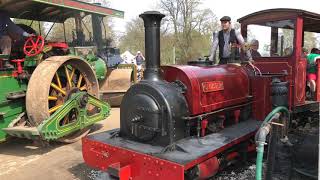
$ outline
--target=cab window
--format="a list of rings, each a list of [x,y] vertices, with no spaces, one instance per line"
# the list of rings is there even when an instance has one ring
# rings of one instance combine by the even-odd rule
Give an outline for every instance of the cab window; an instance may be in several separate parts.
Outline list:
[[[247,26],[247,40],[249,43],[259,41],[259,46],[257,50],[261,55],[261,57],[287,57],[292,55],[294,47],[294,27],[295,25],[293,20],[283,20],[279,21],[274,21],[266,22],[259,24],[251,24]]]

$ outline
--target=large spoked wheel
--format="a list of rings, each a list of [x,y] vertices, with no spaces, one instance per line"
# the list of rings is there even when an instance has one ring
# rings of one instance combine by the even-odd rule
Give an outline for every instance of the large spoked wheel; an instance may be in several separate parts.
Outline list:
[[[93,96],[98,97],[98,83],[93,70],[88,63],[73,56],[52,56],[39,64],[33,73],[28,84],[28,87],[26,95],[26,108],[29,120],[30,119],[38,125],[61,107],[71,96],[73,94],[80,91],[86,91]],[[76,141],[90,132],[88,128],[76,132],[60,139],[60,141],[71,143]],[[78,119],[78,114],[76,111],[72,111],[65,117],[59,121],[59,126],[64,126],[74,122]]]

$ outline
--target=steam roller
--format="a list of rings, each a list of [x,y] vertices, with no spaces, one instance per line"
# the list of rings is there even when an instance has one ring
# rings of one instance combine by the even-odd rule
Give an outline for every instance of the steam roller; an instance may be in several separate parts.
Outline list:
[[[94,71],[88,62],[76,56],[52,56],[40,63],[33,72],[28,84],[25,98],[26,112],[25,123],[18,125],[16,123],[21,122],[21,118],[3,131],[13,136],[24,137],[31,139],[40,139],[48,141],[59,141],[67,143],[73,143],[89,133],[91,125],[96,122],[106,118],[109,114],[110,108],[108,104],[98,99],[99,91],[99,84]]]
[[[131,86],[133,84],[137,83],[137,72],[136,67],[134,64],[130,65],[125,64],[121,65],[118,65],[118,67],[114,69],[108,69],[105,79],[99,82],[100,86],[100,92],[104,101],[108,102],[111,106],[115,107],[120,106],[124,95]]]

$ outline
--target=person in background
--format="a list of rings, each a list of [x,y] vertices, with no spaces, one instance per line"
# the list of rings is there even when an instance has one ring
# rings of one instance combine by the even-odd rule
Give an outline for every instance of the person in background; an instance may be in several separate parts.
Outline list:
[[[137,66],[142,66],[144,63],[145,59],[141,52],[139,51],[137,51],[137,53],[135,57],[136,62]]]
[[[229,16],[225,16],[220,19],[222,30],[221,30],[217,33],[216,34],[213,39],[214,39],[213,44],[211,50],[211,54],[209,58],[209,60],[214,61],[215,59],[216,51],[219,46],[219,64],[226,64],[230,62],[240,61],[240,55],[239,46],[244,49],[245,43],[244,39],[240,33],[241,32],[237,31],[231,27],[231,19]],[[251,57],[250,51],[246,51],[249,61],[252,61],[252,55]]]
[[[308,54],[308,49],[306,48],[302,48],[302,57],[306,58]]]
[[[312,48],[310,52],[312,54],[319,54],[316,52],[319,52],[319,49],[317,48]]]
[[[138,80],[141,80],[143,76],[143,68],[145,59],[141,52],[139,51],[137,51],[137,53],[135,57],[135,59],[137,67],[137,74]]]
[[[288,47],[284,49],[283,56],[291,56],[293,52],[293,48],[292,47]],[[278,54],[278,56],[279,56],[279,55]]]
[[[8,33],[17,35],[20,37],[30,37],[34,35],[26,32],[21,28],[12,22],[10,18],[6,12],[2,11],[0,11],[0,46],[1,54],[10,56],[11,52],[12,38],[8,35],[10,34]],[[9,59],[2,59],[4,68],[12,68],[14,67],[10,64]]]
[[[261,57],[261,55],[258,51],[259,47],[259,41],[255,39],[253,39],[250,44],[250,51],[252,58],[259,57]]]
[[[310,84],[310,89],[312,94],[314,94],[316,89],[317,72],[316,63],[317,59],[320,59],[320,51],[318,49],[314,48],[311,51],[311,53],[307,55],[307,82],[311,83]]]

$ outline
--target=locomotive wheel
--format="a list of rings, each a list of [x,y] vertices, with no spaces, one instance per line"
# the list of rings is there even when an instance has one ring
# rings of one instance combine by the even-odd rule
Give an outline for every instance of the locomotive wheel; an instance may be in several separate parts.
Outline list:
[[[28,86],[26,97],[26,108],[28,117],[36,126],[38,125],[61,107],[63,106],[66,101],[70,98],[72,94],[81,91],[85,91],[98,98],[98,83],[94,72],[88,63],[75,56],[52,56],[39,64],[32,74]],[[71,143],[76,141],[85,135],[89,133],[89,129],[85,128],[60,139],[60,141]],[[69,111],[71,112],[58,123],[62,126],[69,124],[77,120],[77,112]]]

